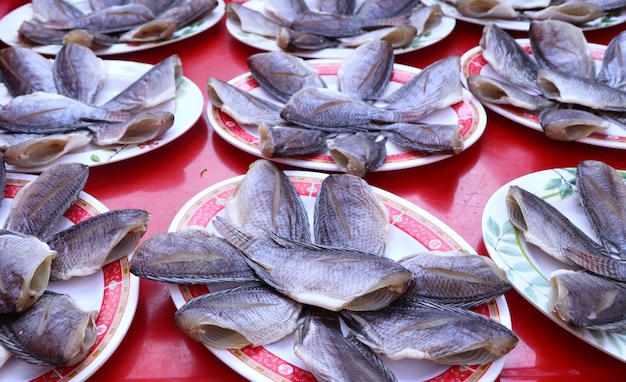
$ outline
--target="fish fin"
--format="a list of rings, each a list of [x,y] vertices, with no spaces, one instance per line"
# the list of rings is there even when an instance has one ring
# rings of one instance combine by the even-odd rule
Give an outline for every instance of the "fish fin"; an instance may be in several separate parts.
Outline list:
[[[563,249],[568,259],[583,268],[594,273],[601,275],[620,281],[626,281],[626,261],[610,256],[603,251],[591,253],[575,248],[568,247]]]

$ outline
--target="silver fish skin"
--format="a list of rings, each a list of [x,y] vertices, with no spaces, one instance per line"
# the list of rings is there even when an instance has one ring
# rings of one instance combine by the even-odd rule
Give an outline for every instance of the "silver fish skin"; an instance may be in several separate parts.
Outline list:
[[[250,283],[243,285],[196,297],[179,308],[174,315],[174,322],[181,331],[191,338],[206,345],[222,349],[239,349],[249,345],[256,346],[263,346],[277,341],[292,333],[296,330],[297,320],[303,305],[284,296],[262,283]]]
[[[341,330],[339,318],[337,313],[325,311],[321,309],[313,309],[309,308],[298,321],[298,327],[295,333],[295,342],[293,350],[296,356],[304,362],[308,369],[315,377],[317,381],[348,381],[361,382],[368,381],[377,382],[381,381],[392,382],[398,380],[393,373],[376,354],[361,343],[352,335],[344,336]]]
[[[52,29],[33,21],[26,20],[23,21],[18,30],[18,37],[23,41],[38,44],[54,44],[58,45],[62,44],[64,38],[68,32],[63,30]]]
[[[91,12],[79,17],[68,20],[51,20],[41,23],[47,27],[53,29],[69,30],[76,29],[83,29],[100,33],[113,33],[126,31],[154,19],[154,16],[148,7],[140,4],[127,4],[123,5],[110,7],[100,10]]]
[[[87,219],[44,239],[47,244],[57,253],[52,263],[50,276],[52,280],[67,280],[72,277],[90,275],[102,269],[102,267],[132,253],[147,229],[149,216],[149,212],[139,209],[121,209],[101,213]]]
[[[393,123],[398,122],[418,122],[427,114],[424,110],[414,109],[392,110],[375,106],[335,90],[324,88],[313,88],[309,87],[296,92],[284,105],[280,113],[281,117],[286,121],[307,127],[332,132],[345,132],[367,130],[366,126],[373,122]]]
[[[21,133],[62,133],[86,127],[95,122],[120,122],[129,119],[131,115],[127,112],[109,110],[58,94],[41,92],[40,91],[16,97],[0,109],[0,127],[12,132]]]
[[[551,20],[536,21],[530,22],[529,33],[529,40],[534,57],[542,68],[560,71],[569,75],[593,79],[596,77],[596,71],[595,62],[589,45],[582,29],[565,21]]]
[[[530,92],[538,93],[537,83],[537,74],[539,70],[539,66],[535,60],[517,43],[513,37],[495,24],[491,23],[484,27],[480,42],[483,57],[492,66],[494,70],[504,78]]]
[[[10,93],[13,97],[28,94],[39,91],[53,93],[57,92],[53,74],[52,63],[48,59],[28,48],[16,47],[8,47],[0,50],[0,77]]]
[[[563,141],[571,141],[581,139],[587,137],[597,131],[602,131],[608,129],[610,125],[609,121],[601,116],[587,110],[570,108],[559,108],[555,107],[542,110],[540,114],[540,124],[546,136],[552,139]]]
[[[511,5],[506,2],[498,0],[456,0],[454,3],[455,8],[461,15],[478,19],[484,19],[491,18],[505,20],[510,20],[518,18],[520,16],[520,12]]]
[[[439,60],[429,65],[403,85],[384,99],[389,104],[384,108],[390,110],[410,110],[415,114],[419,114],[425,116],[436,110],[447,107],[463,100],[463,88],[460,77],[460,57],[456,56],[449,56],[449,57]],[[415,120],[402,122],[417,122]]]
[[[255,96],[244,91],[228,83],[214,77],[209,77],[207,84],[207,91],[209,99],[214,106],[230,116],[241,126],[257,128],[260,123],[270,124],[286,124],[280,115],[281,109],[279,105]]]
[[[283,23],[270,19],[260,12],[244,6],[238,3],[227,3],[225,6],[225,13],[228,20],[238,27],[244,32],[256,34],[270,38],[276,38],[281,31],[281,27],[287,26]]]
[[[267,125],[262,122],[259,126],[259,148],[262,154],[266,157],[297,156],[317,153],[323,151],[326,147],[326,138],[328,134],[322,131],[295,126]]]
[[[6,347],[16,357],[31,364],[45,366],[70,366],[80,363],[88,355],[98,336],[96,324],[97,311],[86,311],[79,307],[71,296],[50,291],[46,291],[38,301],[27,311],[18,315],[4,315],[0,320],[0,343]]]
[[[410,13],[384,18],[367,18],[354,15],[348,15],[325,13],[310,11],[304,11],[299,15],[297,19],[290,23],[290,28],[302,32],[310,33],[326,37],[336,38],[352,36],[363,33],[369,30],[383,27],[405,25],[409,23],[410,17]]]
[[[279,32],[276,38],[278,47],[287,52],[307,51],[338,47],[339,43],[337,39],[327,37],[305,32],[297,31],[286,27],[282,27]]]
[[[452,154],[458,154],[464,149],[464,140],[460,132],[462,127],[458,124],[396,123],[387,125],[379,132],[383,135],[388,138],[388,140],[401,146],[422,152],[429,153]]]
[[[401,25],[403,26],[387,27],[378,29],[354,36],[339,38],[340,45],[347,48],[355,48],[361,45],[377,41],[388,41],[394,49],[404,47],[410,44],[417,35],[418,31],[413,25]]]
[[[393,359],[424,359],[447,365],[465,365],[482,364],[494,361],[510,352],[517,344],[519,339],[511,330],[494,320],[470,310],[424,301],[401,299],[386,308],[376,311],[362,312],[344,311],[340,313],[352,333],[363,343],[377,353]]]
[[[456,251],[446,252],[424,252],[411,255],[399,260],[399,262],[413,273],[413,283],[402,298],[419,299],[464,308],[471,308],[493,300],[510,290],[511,286],[504,271],[500,268],[488,257]]]
[[[183,78],[182,67],[182,61],[178,55],[173,54],[153,66],[139,78],[115,96],[103,104],[102,108],[113,111],[130,111],[134,112],[155,106],[176,98],[176,94],[177,88]]]
[[[299,17],[300,14],[310,10],[305,0],[266,0],[264,3],[264,9],[272,18],[277,20],[284,25],[288,25]]]
[[[174,20],[179,28],[183,27],[211,12],[218,6],[218,0],[182,0],[180,1],[174,2],[172,7],[170,7],[162,12],[155,12],[156,19],[167,20]],[[151,3],[153,1],[146,1],[147,3]]]
[[[623,7],[626,6],[626,0],[588,0],[588,2],[598,6],[604,10],[608,11],[618,9]],[[575,2],[577,1],[571,0],[568,2]]]
[[[343,58],[337,76],[337,82],[338,90],[359,99],[366,100],[376,100],[383,92],[389,83],[393,69],[394,58],[393,49],[390,43],[386,41],[376,41],[359,46]]]
[[[525,240],[537,246],[549,255],[562,262],[569,264],[574,264],[570,254],[572,249],[591,254],[592,256],[605,257],[604,248],[583,232],[554,207],[534,194],[514,185],[510,187],[506,197],[506,202],[509,218],[514,227],[520,230]]]
[[[381,256],[384,256],[390,228],[389,212],[367,182],[358,176],[347,174],[331,174],[322,181],[314,206],[314,225],[315,243],[322,245],[334,246],[358,250]]]
[[[550,275],[550,293],[549,306],[552,313],[563,321],[573,326],[599,330],[621,330],[626,328],[626,284],[583,271],[559,270]]]
[[[399,1],[395,0],[364,0],[358,8],[355,13],[358,16],[371,19],[380,18],[391,17],[403,14],[418,6],[420,2],[416,0],[403,0]]]
[[[383,165],[386,159],[386,146],[387,138],[379,133],[365,132],[358,132],[341,135],[326,140],[326,145],[330,154],[339,170],[344,173],[354,175],[358,177],[363,177],[374,171]]]
[[[0,250],[0,313],[20,313],[29,309],[42,295],[48,285],[52,260],[56,254],[47,244],[32,236],[12,232],[5,230],[0,230],[0,242],[2,250]]]
[[[131,260],[130,271],[138,277],[163,282],[183,284],[211,284],[221,282],[241,282],[258,280],[251,268],[246,263],[241,252],[224,239],[215,235],[200,227],[194,227],[175,232],[158,233],[145,240],[136,250]]]
[[[35,136],[8,147],[4,152],[6,163],[25,169],[30,169],[49,164],[63,155],[87,146],[92,140],[91,135],[85,131],[76,131],[76,132],[53,134],[47,134]],[[23,134],[28,137],[30,134]]]
[[[139,112],[130,119],[124,122],[112,123],[92,124],[87,127],[93,134],[93,143],[99,146],[103,146],[119,144],[127,145],[144,143],[157,138],[162,135],[173,126],[175,121],[174,114],[168,111],[144,111]]]
[[[616,251],[622,259],[626,259],[626,184],[619,172],[609,165],[601,161],[593,160],[584,160],[577,165],[576,182],[579,198],[591,227],[608,251]]]
[[[326,86],[319,74],[309,65],[303,59],[281,51],[265,52],[251,55],[247,60],[247,65],[252,76],[263,89],[279,101],[285,102],[297,91],[305,87],[311,86],[316,87],[326,87]]]
[[[412,277],[411,272],[391,259],[363,252],[333,247],[321,246],[300,242],[289,241],[270,234],[272,239],[259,239],[245,233],[225,219],[218,216],[212,221],[218,232],[244,253],[252,267],[260,278],[281,293],[301,303],[316,306],[333,311],[339,311],[343,309],[359,310],[374,310],[384,308],[404,293]],[[302,273],[303,266],[308,270]]]
[[[594,20],[600,17],[604,14],[604,10],[599,6],[586,1],[576,1],[572,2],[567,2],[550,6],[537,11],[525,11],[523,15],[524,18],[532,20],[558,20],[578,25]]]
[[[113,6],[117,6],[122,5],[128,2],[128,0],[89,0],[89,5],[92,11],[93,10],[99,10],[107,8]],[[170,3],[173,1],[169,0],[163,0],[159,2],[164,2]],[[156,3],[160,3],[158,2],[160,1],[153,1]],[[136,1],[139,2],[141,1]]]
[[[102,59],[95,55],[90,48],[74,43],[69,43],[62,46],[54,61],[53,68],[54,79],[58,92],[63,95],[88,103],[93,103],[98,91],[102,86],[106,77],[104,63]]]
[[[270,161],[263,159],[259,159],[252,163],[244,177],[235,188],[233,192],[224,203],[225,210],[230,221],[248,233],[258,237],[266,237],[268,230],[282,237],[298,241],[311,242],[309,222],[305,207],[294,186],[286,175]]]
[[[603,57],[601,68],[597,75],[596,80],[614,88],[626,91],[626,65],[623,64],[626,62],[626,31],[623,31],[613,38],[609,43]]]
[[[318,9],[323,12],[345,14],[353,14],[356,8],[356,0],[317,0],[316,3]]]
[[[33,18],[38,21],[43,22],[51,20],[71,20],[79,17],[84,16],[84,12],[70,2],[55,0],[32,0]]]
[[[511,105],[531,111],[539,111],[554,105],[554,101],[548,99],[542,95],[528,93],[518,86],[506,81],[502,81],[485,75],[470,75],[467,79],[467,86],[471,93],[482,102],[494,104],[498,104]]]
[[[139,4],[143,5],[149,8],[155,16],[157,16],[165,12],[173,7],[185,2],[180,0],[115,0],[109,0],[109,4],[105,7],[100,7],[101,9],[106,8],[117,5],[123,5],[128,3]],[[96,7],[93,7],[94,0],[89,0],[92,5],[92,9],[96,10]]]
[[[615,111],[622,112],[626,111],[626,92],[621,91],[591,79],[580,77],[570,76],[569,74],[547,69],[540,69],[537,74],[537,85],[545,97],[564,103],[569,103],[588,107],[592,109],[610,111]]]
[[[88,177],[89,169],[87,165],[79,163],[59,163],[43,171],[40,175],[21,189],[15,196],[3,228],[13,231],[34,236],[42,239],[73,203],[83,189]]]

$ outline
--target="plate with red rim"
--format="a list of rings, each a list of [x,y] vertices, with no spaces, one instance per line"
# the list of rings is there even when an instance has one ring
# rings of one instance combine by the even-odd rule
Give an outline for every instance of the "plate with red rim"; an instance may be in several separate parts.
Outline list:
[[[471,75],[483,75],[502,80],[503,79],[484,58],[481,47],[477,46],[464,53],[461,57],[461,63],[462,79],[465,85],[467,77]],[[577,142],[598,146],[621,149],[626,149],[626,130],[611,122],[610,127],[606,130],[592,133],[591,135],[585,138],[577,140]],[[493,111],[517,123],[543,133],[543,130],[539,122],[539,118],[537,114],[514,106],[506,105],[498,105],[485,102],[483,105]],[[596,66],[599,70],[606,49],[605,45],[589,43]],[[516,39],[517,42],[532,55],[529,39]]]
[[[231,117],[214,106],[209,99],[207,109],[208,119],[215,132],[232,145],[250,154],[273,161],[311,170],[332,171],[338,171],[338,168],[327,150],[318,154],[290,157],[279,157],[265,158],[259,149],[259,134],[256,128],[243,127],[236,123]],[[463,151],[472,146],[482,135],[486,127],[486,112],[481,103],[468,91],[464,90],[463,100],[449,107],[435,111],[424,118],[423,123],[441,123],[460,124],[464,143]],[[388,141],[386,144],[387,156],[384,164],[375,171],[389,171],[422,166],[449,158],[452,154],[430,154],[408,149]],[[319,73],[328,88],[336,90],[337,74],[342,61],[338,59],[314,59],[305,61]],[[279,103],[263,90],[248,72],[231,79],[228,83],[258,97]],[[385,94],[389,94],[421,71],[420,69],[400,64],[394,64],[393,72]]]
[[[51,281],[46,289],[71,295],[80,307],[86,310],[99,310],[96,321],[97,338],[95,343],[84,360],[76,365],[69,367],[48,367],[31,365],[12,356],[0,369],[0,380],[43,382],[52,380],[59,381],[81,381],[86,379],[98,370],[110,357],[115,351],[125,336],[134,317],[138,301],[139,291],[139,279],[130,273],[129,258],[126,256],[117,261],[107,265],[94,274],[61,281]],[[108,210],[100,201],[82,191],[79,196],[62,218],[52,229],[51,233],[60,231],[88,218]],[[0,221],[4,221],[8,214],[12,200],[21,188],[37,177],[29,174],[7,173],[7,177],[4,198],[0,207]]]
[[[105,47],[93,50],[97,55],[101,56],[128,53],[155,48],[174,43],[196,35],[210,29],[220,21],[225,12],[225,5],[223,0],[218,0],[218,6],[200,19],[175,31],[170,37],[155,42],[135,43],[116,43],[109,47]],[[0,38],[6,45],[28,48],[45,55],[56,55],[63,45],[44,45],[30,44],[21,40],[18,34],[19,29],[22,23],[33,18],[33,14],[32,3],[28,3],[15,9],[4,16],[0,21]],[[70,3],[77,6],[80,10],[87,11],[90,9],[88,0],[66,0]]]
[[[391,224],[386,253],[395,260],[422,250],[431,251],[465,250],[476,253],[466,241],[434,216],[406,200],[374,186],[374,191],[389,211]],[[293,352],[294,339],[293,334],[269,345],[260,347],[249,346],[242,349],[219,349],[207,346],[209,350],[230,367],[249,380],[260,381],[271,381],[314,382],[315,378]],[[503,369],[505,356],[489,364],[451,367],[424,360],[383,360],[396,375],[399,381],[419,380],[438,381],[494,381]],[[201,226],[216,234],[211,222],[217,216],[226,217],[224,203],[244,175],[228,179],[211,186],[194,196],[179,210],[169,227],[169,231],[178,231],[190,226]],[[306,171],[287,170],[286,174],[294,185],[306,208],[311,226],[315,201],[321,183],[328,174]],[[169,289],[172,299],[177,308],[194,297],[222,289],[235,284],[225,283],[213,286],[169,284]],[[489,303],[482,305],[475,310],[511,328],[511,319],[506,299],[502,296]]]
[[[420,0],[427,5],[439,5],[445,15],[449,16],[461,21],[479,25],[495,24],[503,29],[519,31],[529,31],[530,21],[526,20],[509,20],[489,18],[476,18],[462,15],[451,3],[441,0]],[[584,23],[580,27],[585,31],[607,28],[626,22],[626,8],[609,11],[597,19]]]

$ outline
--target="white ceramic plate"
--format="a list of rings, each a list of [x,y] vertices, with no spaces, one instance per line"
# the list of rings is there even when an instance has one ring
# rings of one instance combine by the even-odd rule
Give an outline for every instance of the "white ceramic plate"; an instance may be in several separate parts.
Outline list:
[[[462,126],[461,133],[464,139],[464,150],[473,145],[483,133],[486,127],[486,113],[481,103],[468,92],[464,90],[464,100],[450,107],[433,112],[423,119],[424,122],[458,124]],[[215,107],[209,102],[207,110],[209,120],[217,134],[236,147],[244,151],[259,157],[265,158],[259,149],[259,135],[258,130],[239,126],[232,118]],[[410,150],[388,141],[386,145],[387,155],[384,164],[375,171],[386,171],[402,169],[425,165],[448,158],[451,154],[429,154]],[[266,159],[303,168],[326,171],[339,171],[329,152],[325,150],[322,154],[292,157],[275,157]],[[341,63],[340,59],[318,59],[306,61],[321,75],[328,88],[336,89],[336,76]],[[419,73],[420,69],[394,63],[394,71],[386,91],[383,95],[390,93]],[[261,98],[277,102],[259,86],[248,72],[227,82]]]
[[[618,359],[626,362],[626,330],[616,331],[605,331],[582,329],[568,325],[551,313],[548,305],[550,293],[550,273],[558,269],[577,269],[556,260],[535,246],[528,244],[510,222],[505,200],[510,185],[516,185],[541,197],[555,207],[588,235],[595,237],[586,218],[575,189],[575,168],[565,168],[540,171],[523,176],[508,183],[495,192],[486,204],[482,218],[482,230],[484,242],[488,253],[498,266],[505,270],[508,278],[516,290],[536,308],[573,335]]]
[[[391,258],[398,259],[421,250],[435,250],[442,251],[463,249],[475,252],[468,243],[456,233],[432,215],[407,201],[381,189],[373,188],[389,211],[391,226],[386,252]],[[247,347],[240,350],[224,350],[208,347],[213,353],[230,367],[249,380],[258,381],[273,381],[312,382],[316,379],[307,371],[305,366],[293,353],[294,336],[291,335],[273,344],[263,347]],[[427,361],[409,360],[394,361],[386,359],[384,363],[388,364],[400,381],[432,380],[441,381],[493,381],[501,372],[504,362],[504,357],[492,363],[467,367],[450,367]],[[177,214],[170,225],[169,231],[177,231],[188,226],[202,226],[217,234],[210,221],[216,216],[226,217],[224,202],[244,176],[239,176],[221,182],[206,189],[189,200]],[[316,196],[323,180],[328,174],[303,171],[285,171],[296,188],[304,203],[308,214],[311,227],[313,226],[313,212]],[[504,297],[499,297],[493,302],[481,306],[477,310],[510,328],[511,324],[508,306]],[[188,286],[170,284],[170,293],[177,308],[192,298],[210,292],[205,286],[196,285]]]
[[[66,162],[79,162],[93,167],[109,163],[113,163],[138,156],[154,150],[178,138],[194,125],[201,115],[204,104],[204,98],[199,88],[188,78],[184,77],[176,91],[176,99],[164,103],[155,107],[154,110],[167,110],[174,113],[175,120],[173,126],[160,136],[152,140],[140,144],[100,146],[92,144],[64,155],[47,165],[38,167],[28,168],[17,167],[7,164],[7,171],[31,172],[35,173],[56,164]],[[106,77],[105,82],[96,97],[94,103],[98,105],[102,104],[123,90],[150,69],[152,65],[130,61],[104,60],[105,64]],[[0,82],[0,105],[9,102],[12,98],[4,84]]]
[[[166,39],[154,42],[132,44],[128,43],[118,43],[111,46],[93,50],[96,54],[101,56],[126,53],[155,48],[174,43],[196,35],[209,29],[218,23],[221,19],[225,12],[225,5],[223,0],[218,0],[218,6],[201,19],[175,31],[173,35]],[[29,3],[17,8],[4,16],[0,21],[0,39],[7,45],[12,46],[27,47],[39,53],[49,55],[56,55],[62,46],[60,45],[37,45],[25,43],[19,39],[18,31],[22,23],[25,21],[31,20],[33,15],[32,4]],[[66,0],[82,10],[86,11],[90,9],[88,0]]]
[[[529,31],[530,21],[496,19],[490,18],[483,18],[483,19],[468,17],[461,14],[454,6],[447,2],[440,0],[420,0],[427,5],[432,5],[436,4],[440,5],[444,14],[455,19],[479,25],[486,25],[492,23],[496,24],[503,29],[521,31]],[[582,24],[581,28],[586,31],[591,30],[606,28],[626,22],[626,8],[615,11],[608,12],[598,19]]]
[[[51,281],[48,287],[49,290],[68,294],[74,298],[79,306],[87,310],[99,310],[96,322],[98,335],[96,342],[87,356],[81,363],[71,367],[51,367],[35,366],[13,358],[0,368],[0,380],[5,381],[82,381],[88,378],[104,364],[117,348],[128,331],[136,310],[139,292],[139,279],[130,273],[128,256],[106,266],[100,271],[94,274],[62,281]],[[83,220],[108,210],[103,204],[85,192],[81,192],[78,198],[61,220],[50,232],[54,233],[69,227]],[[36,177],[29,174],[8,173],[4,199],[0,207],[0,222],[6,221],[12,201],[18,191]]]
[[[502,80],[504,80],[483,57],[481,47],[477,46],[464,53],[461,58],[461,64],[462,78],[466,86],[466,80],[469,75],[479,74]],[[626,131],[614,123],[610,123],[610,127],[606,130],[593,133],[585,138],[578,140],[579,142],[591,145],[621,149],[626,149]],[[485,102],[484,106],[505,117],[515,122],[543,133],[537,114],[525,110],[514,106],[490,104]],[[601,65],[606,46],[597,44],[589,43],[598,70]],[[517,39],[516,41],[530,53],[530,43],[528,39]]]
[[[451,17],[442,17],[440,24],[431,30],[417,37],[406,47],[394,49],[394,55],[412,52],[434,44],[442,40],[452,32],[456,24],[456,20]],[[277,51],[281,50],[278,46],[275,39],[268,38],[255,34],[242,31],[240,27],[236,25],[226,18],[226,25],[227,29],[232,36],[239,41],[245,44],[258,49],[266,51]],[[302,51],[292,52],[292,54],[303,57],[312,58],[343,58],[354,49],[346,48],[327,48],[314,51]],[[261,0],[251,0],[242,4],[251,9],[267,14]]]

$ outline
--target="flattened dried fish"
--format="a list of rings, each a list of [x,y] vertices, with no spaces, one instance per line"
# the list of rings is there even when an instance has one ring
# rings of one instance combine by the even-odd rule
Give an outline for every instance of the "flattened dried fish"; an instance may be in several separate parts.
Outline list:
[[[98,335],[95,321],[97,315],[97,311],[85,311],[77,305],[71,296],[48,291],[29,310],[21,314],[3,315],[0,320],[0,342],[14,355],[18,358],[32,364],[46,366],[72,366],[82,361],[88,354],[96,340]]]
[[[81,131],[72,133],[58,134],[47,134],[29,138],[14,145],[7,147],[4,153],[6,162],[17,167],[28,168],[38,167],[50,163],[65,154],[79,149],[88,145],[92,141],[91,136],[86,132]]]
[[[393,382],[397,380],[390,369],[369,349],[361,343],[351,333],[346,338],[342,333],[338,316],[336,313],[325,311],[321,309],[308,309],[299,320],[295,337],[294,354],[303,361],[318,381],[346,381],[363,382],[367,381],[376,382]]]
[[[364,0],[358,8],[355,14],[360,17],[373,19],[376,18],[393,17],[408,12],[419,4],[419,1],[415,0]]]
[[[316,153],[325,150],[327,133],[317,130],[293,126],[267,125],[262,122],[259,126],[259,148],[264,156],[269,157],[292,156],[296,156]]]
[[[382,28],[367,32],[354,36],[339,38],[338,40],[343,47],[350,48],[355,48],[361,45],[377,41],[388,41],[394,49],[397,48],[404,47],[411,43],[417,34],[418,30],[413,25],[401,25],[403,26],[388,27]]]
[[[264,8],[270,15],[272,17],[287,25],[297,19],[298,16],[305,11],[310,10],[305,0],[264,0]]]
[[[0,313],[18,313],[28,310],[42,295],[48,285],[52,260],[56,253],[45,243],[32,236],[15,233],[5,230],[0,230],[0,243],[1,247],[0,254]]]
[[[479,19],[484,18],[492,18],[506,20],[512,20],[519,17],[519,12],[512,6],[505,1],[495,0],[457,0],[454,4],[459,13],[467,17],[475,18]]]
[[[281,28],[277,37],[277,46],[282,49],[288,52],[295,52],[301,50],[315,50],[338,47],[339,43],[337,39],[327,37],[305,32],[297,31],[286,27]]]
[[[206,345],[222,349],[242,348],[249,345],[258,346],[266,345],[279,340],[296,330],[296,322],[302,308],[301,304],[283,296],[265,285],[260,283],[252,283],[196,297],[178,309],[174,316],[174,322],[180,330],[191,338]]]
[[[226,220],[218,216],[212,221],[218,232],[243,252],[249,260],[250,265],[261,279],[282,293],[302,303],[316,306],[333,311],[345,309],[358,310],[374,310],[384,308],[404,293],[412,277],[411,272],[389,258],[353,250],[349,250],[333,247],[318,246],[301,242],[288,241],[271,234],[271,239],[259,239],[245,233]],[[308,272],[301,272],[304,266]]]
[[[38,21],[59,20],[69,20],[83,16],[84,14],[81,10],[70,2],[57,0],[32,0],[33,14],[33,18]]]
[[[66,96],[88,103],[92,103],[97,93],[103,84],[105,77],[105,70],[104,63],[90,48],[77,44],[69,43],[62,46],[54,61],[53,67],[54,79],[59,93]]]
[[[455,251],[446,252],[424,252],[402,258],[399,262],[413,273],[413,283],[402,298],[425,300],[465,308],[470,308],[493,300],[511,289],[505,272],[496,265],[489,257]]]
[[[382,130],[379,132],[393,142],[404,147],[423,152],[431,153],[454,154],[460,153],[464,147],[464,140],[461,134],[461,126],[457,124],[402,123],[386,124]]]
[[[592,228],[603,245],[610,251],[615,250],[622,259],[626,258],[626,185],[620,173],[612,167],[603,162],[595,160],[585,160],[578,163],[576,175],[578,194],[586,216]]]
[[[376,41],[359,46],[344,57],[341,62],[337,75],[337,84],[338,90],[359,99],[366,100],[374,100],[378,98],[386,88],[389,82],[393,68],[394,58],[392,45],[385,41]]]
[[[16,195],[11,206],[4,228],[12,231],[43,238],[50,229],[73,203],[76,199],[86,183],[89,172],[89,166],[79,163],[60,163],[45,170],[35,179],[22,188]]]
[[[408,24],[410,14],[404,14],[399,16],[378,18],[369,18],[353,15],[348,15],[325,13],[309,11],[304,11],[299,15],[297,19],[290,23],[290,28],[299,31],[334,38],[353,36],[364,32],[368,30],[383,27],[403,25]]]
[[[270,38],[276,38],[284,25],[267,17],[260,12],[244,6],[238,3],[227,3],[225,6],[225,13],[229,21],[240,28],[244,32],[256,34]]]
[[[262,88],[272,96],[281,101],[285,102],[297,91],[305,87],[311,86],[316,87],[325,87],[323,80],[317,72],[301,58],[279,51],[273,52],[264,52],[251,55],[247,60],[247,65],[252,76]]]
[[[480,364],[491,362],[505,355],[515,347],[519,340],[513,332],[503,325],[487,317],[469,310],[423,301],[401,299],[384,309],[368,312],[342,311],[341,316],[358,339],[378,353],[393,359],[411,358],[431,360],[438,363],[449,365],[461,364],[465,365]]]
[[[568,324],[578,327],[585,327],[590,329],[607,330],[620,330],[626,328],[626,285],[607,278],[580,271],[559,270],[551,275],[550,281],[551,289],[549,303],[550,309],[555,315]]]
[[[56,86],[54,80],[51,61],[41,55],[27,48],[15,47],[8,47],[0,50],[0,77],[10,94],[14,97],[39,91],[52,93],[56,93]]]
[[[386,144],[387,138],[383,135],[373,132],[359,132],[341,135],[326,141],[326,145],[332,158],[340,171],[360,177],[363,177],[379,168],[384,164],[386,157]]]
[[[257,236],[265,237],[268,230],[282,237],[300,241],[311,242],[308,217],[302,201],[299,196],[293,184],[286,175],[271,162],[263,159],[259,159],[251,164],[246,174],[236,187],[233,192],[224,203],[225,209],[231,222],[250,234]]]
[[[526,11],[524,15],[533,20],[546,20],[548,19],[564,21],[573,24],[582,24],[596,19],[600,17],[604,14],[604,10],[599,6],[587,1],[573,1],[571,2],[565,2],[561,4],[553,5],[537,11]]]
[[[50,279],[57,280],[66,280],[75,276],[83,276],[95,273],[106,265],[132,253],[147,229],[149,213],[143,210],[135,209],[123,209],[104,212],[84,220],[49,237],[44,240],[57,254],[52,262]]]
[[[155,17],[149,8],[140,4],[124,4],[126,5],[113,6],[91,12],[79,17],[74,18],[67,20],[51,20],[43,22],[43,25],[52,29],[60,29],[64,30],[81,29],[102,33],[106,33],[123,32],[142,24],[152,20]]]
[[[331,174],[322,181],[315,203],[314,212],[314,224],[315,242],[319,244],[354,249],[378,255],[384,256],[390,227],[389,213],[369,184],[360,177],[347,174]]]
[[[94,133],[93,143],[100,146],[120,144],[138,144],[147,142],[160,136],[173,126],[174,122],[174,114],[168,111],[157,111],[141,111],[130,119],[124,122],[95,124],[89,125],[88,129]]]
[[[600,82],[621,90],[626,90],[626,31],[623,31],[616,36],[610,41],[604,54],[601,67],[596,79]]]
[[[221,282],[238,282],[258,280],[251,268],[246,263],[241,252],[224,239],[210,233],[206,230],[194,227],[175,232],[158,233],[145,240],[135,252],[131,260],[130,271],[139,277],[157,281],[184,284],[205,284]]]
[[[571,141],[581,139],[586,137],[597,131],[602,131],[608,129],[610,125],[608,120],[589,111],[580,109],[568,108],[547,108],[540,113],[540,124],[546,136],[552,139],[564,141]]]
[[[470,92],[482,102],[497,104],[511,105],[531,111],[537,111],[552,106],[554,102],[539,94],[532,94],[523,90],[519,86],[484,75],[470,75],[467,79],[467,85]]]

